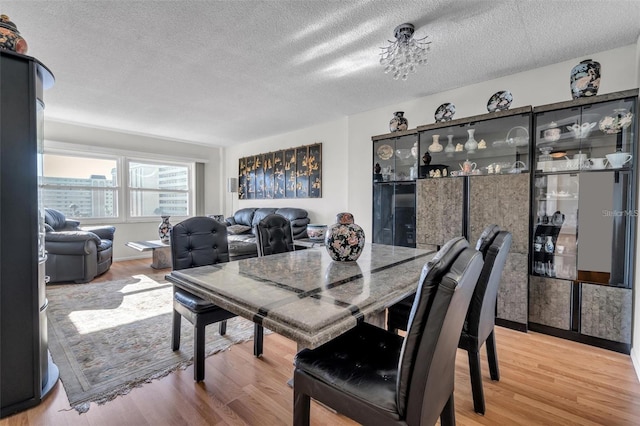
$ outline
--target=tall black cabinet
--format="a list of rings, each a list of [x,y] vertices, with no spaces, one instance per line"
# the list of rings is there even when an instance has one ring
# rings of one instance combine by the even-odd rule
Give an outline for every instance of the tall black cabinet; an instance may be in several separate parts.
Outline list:
[[[0,50],[0,391],[1,417],[37,405],[56,383],[58,376],[58,369],[51,361],[48,353],[46,313],[47,303],[45,292],[43,229],[42,210],[39,205],[38,182],[42,144],[43,102],[43,90],[53,85],[53,76],[47,68],[34,58]]]
[[[416,221],[416,185],[415,180],[418,174],[418,133],[414,130],[373,137],[374,156],[373,176],[373,243],[410,247],[416,247],[415,225]]]

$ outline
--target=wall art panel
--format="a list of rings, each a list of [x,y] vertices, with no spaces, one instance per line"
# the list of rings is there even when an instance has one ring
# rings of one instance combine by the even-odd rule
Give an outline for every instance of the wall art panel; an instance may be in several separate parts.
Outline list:
[[[317,143],[310,145],[302,146],[274,152],[259,154],[239,159],[239,181],[238,198],[243,199],[272,199],[295,198],[322,198],[322,143]]]

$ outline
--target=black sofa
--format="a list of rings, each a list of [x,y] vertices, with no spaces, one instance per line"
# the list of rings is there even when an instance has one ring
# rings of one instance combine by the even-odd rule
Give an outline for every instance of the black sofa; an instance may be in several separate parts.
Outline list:
[[[251,257],[255,257],[258,255],[256,241],[255,226],[267,215],[275,213],[283,216],[290,221],[294,240],[296,239],[307,238],[306,226],[311,222],[308,217],[308,213],[305,209],[285,207],[286,208],[245,208],[237,210],[234,215],[224,220],[227,225],[229,249],[229,260],[238,260]]]

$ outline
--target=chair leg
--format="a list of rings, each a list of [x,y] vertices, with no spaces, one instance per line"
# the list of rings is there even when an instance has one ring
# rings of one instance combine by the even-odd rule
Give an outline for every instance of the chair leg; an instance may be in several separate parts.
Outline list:
[[[455,412],[454,397],[453,392],[449,398],[442,411],[440,417],[440,426],[455,426],[456,423],[455,418]]]
[[[173,317],[172,340],[172,350],[175,351],[179,349],[180,345],[181,323],[181,314],[174,310],[173,313]]]
[[[199,324],[194,326],[194,380],[197,382],[204,380],[205,372],[205,325]]]
[[[254,323],[254,356],[259,357],[263,354],[263,343],[264,329],[262,325]]]
[[[468,351],[469,367],[469,371],[471,382],[473,400],[475,412],[484,415],[485,411],[485,406],[481,373],[480,356],[478,351]]]
[[[296,391],[295,387],[294,385],[294,389],[293,426],[309,426],[310,422],[310,397],[307,395]]]
[[[495,339],[495,333],[496,332],[492,331],[486,340],[486,347],[489,367],[491,379],[495,381],[499,381],[500,377]]]
[[[219,333],[221,336],[226,334],[227,319],[219,322]]]

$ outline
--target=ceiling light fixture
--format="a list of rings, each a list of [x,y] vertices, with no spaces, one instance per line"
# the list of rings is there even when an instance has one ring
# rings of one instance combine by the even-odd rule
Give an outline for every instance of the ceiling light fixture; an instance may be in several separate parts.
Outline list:
[[[381,47],[380,60],[380,64],[385,67],[385,73],[392,73],[395,80],[400,79],[407,80],[409,73],[416,73],[416,65],[424,65],[427,61],[426,59],[427,53],[430,49],[430,41],[425,41],[429,36],[418,39],[412,38],[415,31],[414,25],[407,22],[396,27],[394,30],[395,41],[389,40],[390,45],[386,47]]]

